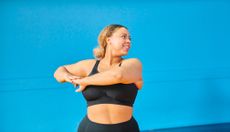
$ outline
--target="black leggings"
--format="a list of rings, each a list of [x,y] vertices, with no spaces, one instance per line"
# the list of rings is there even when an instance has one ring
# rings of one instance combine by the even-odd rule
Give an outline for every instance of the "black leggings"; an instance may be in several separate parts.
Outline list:
[[[115,124],[102,124],[94,122],[93,122],[90,120],[89,119],[87,115],[86,115],[81,122],[78,128],[78,132],[140,132],[139,127],[137,122],[134,118],[133,116],[129,121],[128,119],[128,121]]]

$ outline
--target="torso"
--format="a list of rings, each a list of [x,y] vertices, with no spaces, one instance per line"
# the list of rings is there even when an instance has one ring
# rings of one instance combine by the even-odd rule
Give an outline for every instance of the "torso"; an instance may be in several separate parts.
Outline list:
[[[132,117],[132,107],[128,106],[113,104],[96,104],[98,105],[93,105],[88,107],[87,110],[87,114],[89,119],[94,122],[104,124],[114,124],[127,121]],[[101,114],[102,113],[104,114]]]
[[[89,106],[87,109],[87,115],[89,119],[93,122],[101,124],[115,124],[127,121],[131,119],[133,112],[133,108],[130,106],[121,105],[117,104],[97,104],[95,105]],[[95,61],[92,61],[92,64],[89,65],[87,72],[90,73],[95,63]],[[140,82],[137,82],[136,85],[140,84]],[[102,113],[104,114],[101,114]]]

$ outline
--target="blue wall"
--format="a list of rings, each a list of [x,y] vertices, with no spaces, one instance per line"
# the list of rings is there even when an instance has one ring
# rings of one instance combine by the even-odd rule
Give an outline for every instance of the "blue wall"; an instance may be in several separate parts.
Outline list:
[[[54,70],[61,65],[73,63],[83,59],[93,58],[92,49],[97,45],[97,35],[104,26],[113,23],[123,24],[128,27],[132,37],[132,47],[128,57],[139,57],[143,63],[144,87],[138,94],[134,108],[134,115],[139,123],[141,130],[219,123],[230,122],[230,51],[230,2],[213,0],[194,1],[190,0],[185,2],[180,0],[166,1],[144,1],[136,2],[126,1],[108,2],[101,0],[96,2],[72,1],[65,2],[13,1],[0,1],[0,56],[1,60],[0,67],[0,132],[39,132],[43,131],[52,132],[66,132],[75,131],[78,124],[86,113],[86,103],[80,93],[75,93],[71,84],[58,84],[53,77]]]

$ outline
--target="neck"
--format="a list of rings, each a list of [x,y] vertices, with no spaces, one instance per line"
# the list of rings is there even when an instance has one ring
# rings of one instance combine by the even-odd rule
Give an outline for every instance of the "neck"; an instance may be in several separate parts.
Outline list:
[[[113,57],[109,56],[111,57],[105,57],[100,61],[104,61],[102,62],[108,66],[113,66],[121,62],[122,58],[120,57]]]
[[[122,61],[122,57],[120,56],[113,56],[111,52],[106,52],[105,57],[101,60],[105,65],[109,66],[113,66],[121,62]]]

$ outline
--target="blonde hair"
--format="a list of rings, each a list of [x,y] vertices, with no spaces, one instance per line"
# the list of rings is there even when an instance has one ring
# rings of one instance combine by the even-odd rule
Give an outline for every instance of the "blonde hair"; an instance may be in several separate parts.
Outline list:
[[[106,43],[106,38],[111,37],[112,35],[117,29],[122,28],[122,27],[128,29],[125,26],[117,24],[112,24],[107,26],[100,32],[100,34],[98,36],[98,45],[97,47],[93,49],[94,55],[95,58],[100,59],[104,58],[106,50],[107,42]]]

